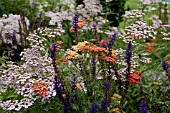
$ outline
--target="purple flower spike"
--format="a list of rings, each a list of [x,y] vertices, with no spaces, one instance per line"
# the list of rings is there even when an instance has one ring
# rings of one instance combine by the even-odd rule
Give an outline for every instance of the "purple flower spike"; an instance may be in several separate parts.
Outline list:
[[[51,58],[55,57],[57,52],[57,45],[54,41],[54,43],[52,43],[50,50],[50,54]]]
[[[91,106],[89,113],[96,113],[98,109],[98,105],[95,101]]]
[[[109,90],[110,90],[110,86],[111,84],[109,80],[108,82],[104,82],[104,84],[103,84],[106,89]]]
[[[169,64],[167,62],[163,61],[162,64],[163,69],[166,71],[168,70],[169,66]]]
[[[74,16],[73,20],[72,25],[75,31],[76,28],[76,31],[79,27],[77,23],[78,23],[78,14],[74,14]]]
[[[125,58],[128,64],[131,60],[132,54],[132,45],[131,40],[128,45],[126,50],[126,54]]]
[[[109,40],[108,41],[108,47],[109,47],[113,46],[116,40],[116,38],[118,35],[118,33],[116,31],[115,33],[111,35]]]
[[[95,56],[92,60],[93,73],[93,75],[96,75],[96,58]]]
[[[139,113],[148,113],[148,108],[146,104],[146,100],[144,99],[140,104],[140,108],[139,106],[140,110],[139,108]]]
[[[108,100],[109,99],[105,98],[101,101],[101,107],[103,111],[106,111],[108,107]]]
[[[54,89],[55,89],[57,94],[60,100],[61,98],[62,100],[62,91],[63,89],[60,82],[59,78],[56,76],[55,75],[54,82]]]
[[[14,31],[12,35],[12,40],[14,44],[17,42],[16,37],[16,33]]]

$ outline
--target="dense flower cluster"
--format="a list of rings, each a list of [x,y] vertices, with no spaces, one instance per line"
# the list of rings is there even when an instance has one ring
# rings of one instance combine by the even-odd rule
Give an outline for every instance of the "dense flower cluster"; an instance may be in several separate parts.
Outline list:
[[[82,1],[84,2],[84,7],[83,5],[79,5],[77,8],[78,13],[84,14],[83,15],[83,17],[89,18],[89,16],[97,15],[97,14],[102,12],[102,5],[101,5],[99,0],[86,0]]]
[[[48,88],[48,83],[46,82],[41,82],[43,81],[40,82],[36,81],[34,82],[33,83],[33,92],[35,92],[40,95],[44,97],[45,97],[48,91],[47,86]]]
[[[61,63],[59,62],[66,64],[70,63],[68,61],[68,59],[64,58],[60,58],[58,59],[54,62],[59,63]]]
[[[3,15],[2,19],[1,17],[0,20],[0,37],[2,37],[4,42],[8,44],[10,44],[8,43],[12,44],[12,37],[16,37],[15,38],[19,45],[20,43],[21,45],[21,34],[26,34],[25,29],[27,30],[29,29],[28,25],[29,27],[29,21],[26,17],[24,18],[25,20],[26,27],[21,21],[21,17],[20,15],[16,15],[10,14],[11,15],[6,16],[8,15]],[[23,31],[20,31],[21,30]]]
[[[98,109],[98,105],[95,101],[91,106],[89,112],[90,113],[96,113]]]
[[[86,41],[82,42],[79,42],[77,45],[73,46],[72,47],[73,50],[78,51],[79,51],[80,48],[84,46],[92,46],[93,44],[93,43]]]
[[[129,19],[140,18],[145,15],[144,14],[142,11],[138,10],[132,10],[130,11],[125,11],[125,12],[124,16],[123,14],[124,18]]]
[[[77,53],[78,52],[72,51],[67,51],[66,54],[66,58],[69,59],[78,59],[82,57],[82,56]]]
[[[167,62],[163,61],[162,64],[163,69],[166,71],[168,70],[170,66],[169,65]]]
[[[92,46],[81,46],[79,50],[80,51],[88,51],[86,52],[90,51],[88,52],[99,53],[103,53],[101,52],[105,53],[108,53],[108,50],[106,48],[102,48],[94,45]]]
[[[133,72],[135,73],[131,73],[128,78],[127,81],[130,81],[128,82],[132,83],[140,84],[141,77],[139,75],[142,73],[140,72]]]
[[[61,23],[65,20],[70,20],[71,22],[72,18],[73,12],[69,11],[63,11],[55,13],[51,11],[47,12],[45,12],[45,16],[52,18],[51,19],[49,23],[51,25],[57,25],[55,24],[59,25],[57,26],[61,28],[62,26],[62,24]]]
[[[146,100],[144,98],[140,104],[140,108],[139,106],[140,110],[139,108],[139,113],[148,113],[148,108],[146,104]]]
[[[114,94],[111,98],[112,102],[117,103],[119,104],[122,97],[122,96],[118,94]]]
[[[114,113],[126,113],[123,111],[119,108],[113,108],[112,111]]]
[[[99,57],[99,60],[103,61],[102,60],[109,62],[116,63],[116,58],[111,57],[107,56],[101,56],[103,57]]]
[[[3,70],[1,73],[2,76],[0,77],[3,81],[3,83],[2,83],[4,87],[3,91],[6,91],[7,87],[9,87],[16,90],[17,94],[21,94],[24,98],[20,100],[13,100],[15,101],[8,100],[3,102],[2,101],[0,105],[3,109],[12,110],[19,110],[22,108],[27,108],[32,105],[36,99],[41,98],[43,102],[44,101],[48,101],[56,95],[56,93],[53,89],[53,85],[54,69],[52,65],[52,61],[50,57],[46,53],[43,57],[40,53],[41,51],[45,51],[43,43],[44,39],[45,38],[41,38],[36,35],[31,35],[27,38],[30,42],[31,46],[31,48],[26,49],[20,54],[23,56],[22,59],[25,62],[21,65],[17,65],[11,62],[7,63],[9,68],[7,70]],[[36,80],[35,78],[39,78],[39,80],[48,83],[48,87],[46,84],[45,89],[46,90],[40,90],[39,83],[37,88],[33,86]],[[43,95],[41,96],[34,96],[38,94]]]

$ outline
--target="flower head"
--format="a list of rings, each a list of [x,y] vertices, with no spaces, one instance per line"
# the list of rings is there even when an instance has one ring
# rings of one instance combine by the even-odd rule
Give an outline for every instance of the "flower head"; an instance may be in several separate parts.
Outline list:
[[[16,33],[14,32],[13,31],[12,38],[15,42],[16,40]]]
[[[163,61],[162,64],[163,69],[166,71],[168,70],[169,66],[169,64],[167,62]]]
[[[109,80],[108,82],[104,82],[103,86],[108,90],[110,90],[110,86],[111,84]]]
[[[96,58],[95,56],[92,60],[93,73],[94,76],[96,73]]]
[[[47,95],[48,89],[48,83],[46,82],[41,82],[43,81],[40,82],[37,81],[33,82],[33,88],[32,88],[34,92],[35,92],[43,97],[45,97],[46,93]]]
[[[82,42],[78,42],[78,44],[74,46],[72,46],[72,49],[76,51],[76,52],[80,50],[79,49],[83,46],[90,46],[95,45],[93,43],[86,41]]]
[[[87,18],[86,21],[91,22],[94,20],[91,18]]]
[[[50,54],[51,58],[55,57],[57,52],[58,48],[57,44],[55,42],[51,44],[53,45],[50,46]]]
[[[140,84],[141,77],[139,75],[142,73],[140,72],[133,72],[135,73],[131,73],[126,81],[130,81],[128,82],[133,83]]]
[[[101,101],[101,107],[103,111],[106,111],[109,105],[108,104],[108,100],[109,99],[105,98]]]
[[[105,48],[104,48],[93,45],[94,46],[81,46],[79,49],[79,51],[85,51],[95,53],[99,53],[104,52],[102,53],[107,53],[109,51]]]
[[[109,47],[113,46],[116,40],[116,38],[118,34],[116,31],[115,33],[111,35],[108,41],[108,47]]]
[[[107,48],[108,44],[108,41],[106,40],[100,40],[99,42],[101,45],[101,47]]]
[[[117,113],[125,113],[125,112],[118,108],[114,108],[113,107],[112,112]]]
[[[78,59],[82,57],[82,56],[77,53],[78,52],[72,51],[67,51],[66,54],[66,58],[69,59]]]
[[[82,20],[78,20],[78,15],[76,14],[74,14],[73,22],[72,23],[72,27],[70,28],[70,32],[76,32],[78,29],[83,27],[84,25],[84,21]]]
[[[80,83],[76,83],[75,86],[76,84],[76,89],[79,89],[77,90],[82,89],[82,87]]]
[[[139,108],[139,113],[148,113],[148,108],[146,104],[146,100],[144,98],[140,104],[140,108],[139,106],[140,110]]]
[[[96,113],[98,109],[98,105],[95,101],[91,106],[89,112],[90,113]]]
[[[54,78],[54,89],[55,89],[57,94],[60,99],[62,99],[63,98],[62,93],[63,88],[62,87],[59,79],[56,75]]]
[[[61,63],[68,64],[68,59],[64,58],[60,58],[55,61],[57,63],[63,62]]]
[[[128,45],[126,50],[126,54],[125,58],[128,64],[131,60],[132,54],[132,45],[131,40]]]
[[[101,62],[103,60],[109,62],[116,63],[116,58],[115,58],[108,56],[103,56],[98,58]]]

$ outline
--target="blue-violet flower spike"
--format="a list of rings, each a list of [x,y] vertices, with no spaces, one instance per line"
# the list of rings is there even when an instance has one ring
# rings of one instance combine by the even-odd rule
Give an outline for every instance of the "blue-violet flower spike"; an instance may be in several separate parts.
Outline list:
[[[140,110],[139,108],[139,113],[148,113],[148,108],[146,104],[146,100],[145,99],[141,101],[143,102],[140,103],[140,108],[139,106]]]
[[[106,111],[108,107],[108,100],[109,99],[105,98],[101,101],[101,107],[103,111]]]
[[[109,90],[110,90],[110,86],[111,84],[109,80],[108,82],[104,82],[104,84],[103,84],[106,89]]]
[[[131,60],[132,54],[132,45],[131,40],[128,45],[126,50],[126,54],[125,58],[128,64]]]
[[[163,61],[162,64],[163,69],[166,71],[168,70],[169,66],[169,64],[167,62]]]
[[[91,106],[90,111],[89,109],[89,113],[96,113],[98,109],[98,105],[95,101]]]

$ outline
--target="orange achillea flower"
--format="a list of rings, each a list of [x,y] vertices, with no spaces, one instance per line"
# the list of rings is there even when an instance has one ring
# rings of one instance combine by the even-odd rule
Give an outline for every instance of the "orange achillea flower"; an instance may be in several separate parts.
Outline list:
[[[68,59],[64,58],[58,58],[60,59],[56,60],[56,63],[63,62],[64,64],[68,64]]]
[[[107,53],[108,53],[108,50],[105,48],[99,47],[94,45],[92,46],[81,46],[79,49],[79,51],[86,51],[86,50],[91,52],[98,53],[102,52]]]
[[[75,29],[78,30],[80,27],[81,29],[84,25],[84,21],[82,20],[78,20],[78,23],[77,24],[79,28]],[[75,30],[73,26],[70,28],[70,32],[75,32]]]
[[[32,88],[34,92],[35,92],[43,97],[45,97],[46,93],[47,95],[48,89],[48,85],[50,85],[46,82],[42,82],[36,81],[34,82],[33,83],[33,88]]]
[[[139,75],[143,74],[142,73],[137,71],[138,72],[131,73],[126,81],[130,81],[128,82],[133,83],[140,84],[141,77]]]
[[[103,60],[104,60],[108,62],[116,63],[116,58],[111,57],[107,56],[103,56],[98,58],[100,61]]]
[[[74,51],[67,51],[66,54],[66,58],[69,59],[77,59],[83,57]]]
[[[80,28],[82,28],[84,25],[84,21],[82,20],[78,20],[78,23],[77,23]]]

